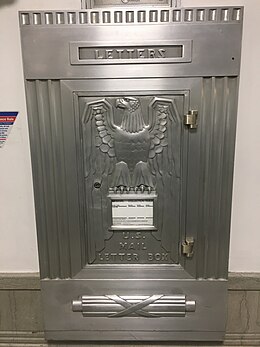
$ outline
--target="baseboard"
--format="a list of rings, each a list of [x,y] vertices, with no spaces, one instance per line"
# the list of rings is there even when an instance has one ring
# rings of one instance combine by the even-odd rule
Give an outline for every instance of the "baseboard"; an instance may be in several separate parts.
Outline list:
[[[13,332],[9,331],[5,332],[1,331],[0,334],[0,346],[3,347],[68,347],[99,346],[103,345],[99,343],[98,344],[92,343],[89,344],[85,343],[47,343],[44,337],[43,332],[31,332],[27,331],[21,332]],[[190,344],[184,343],[183,344],[173,343],[160,345],[158,344],[135,344],[138,346],[146,347],[151,346],[155,347],[160,346],[188,347],[195,346],[211,347],[226,346],[224,347],[233,346],[260,346],[260,334],[227,334],[225,340],[223,344],[205,343],[188,343]],[[109,344],[105,343],[103,346],[110,347],[114,347],[123,345],[119,343]],[[124,343],[123,346],[126,347],[132,347],[136,345],[134,344],[130,344]]]
[[[44,339],[42,313],[40,290],[40,284],[38,274],[0,274],[0,347],[41,347],[67,347],[98,346],[105,345],[106,347],[122,345],[126,347],[141,346],[207,346],[211,347],[220,346],[260,346],[260,273],[231,273],[229,277],[229,295],[227,332],[224,343],[166,343],[160,345],[157,343],[139,343],[135,344],[121,343],[106,344],[96,343],[49,343]]]
[[[225,340],[224,343],[225,346],[260,346],[260,334],[251,334],[246,333],[242,334],[226,334]]]
[[[44,338],[44,334],[43,332],[19,331],[0,331],[0,346],[3,347],[8,347],[12,346],[13,347],[17,346],[21,347],[24,346],[29,347],[33,347],[48,346],[48,345]]]

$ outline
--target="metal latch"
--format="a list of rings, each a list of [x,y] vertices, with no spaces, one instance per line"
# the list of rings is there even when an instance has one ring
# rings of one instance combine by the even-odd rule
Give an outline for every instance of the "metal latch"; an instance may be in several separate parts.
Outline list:
[[[184,124],[188,126],[189,126],[190,129],[194,129],[197,128],[198,112],[197,110],[190,110],[187,115],[184,115]]]
[[[193,255],[194,242],[194,238],[192,237],[187,237],[185,241],[182,242],[182,254],[188,258],[191,258]]]

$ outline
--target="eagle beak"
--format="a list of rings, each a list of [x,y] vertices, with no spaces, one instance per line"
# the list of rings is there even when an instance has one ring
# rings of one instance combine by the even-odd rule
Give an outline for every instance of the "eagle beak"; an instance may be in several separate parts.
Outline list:
[[[125,109],[126,107],[123,99],[117,99],[116,102],[116,108],[121,108]]]

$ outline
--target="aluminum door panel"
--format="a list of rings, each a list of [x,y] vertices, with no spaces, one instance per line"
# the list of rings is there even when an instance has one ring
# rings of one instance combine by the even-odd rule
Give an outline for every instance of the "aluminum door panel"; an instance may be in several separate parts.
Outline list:
[[[25,78],[30,79],[52,78],[56,79],[77,78],[126,78],[151,77],[213,76],[238,75],[240,66],[242,18],[242,8],[232,8],[198,9],[171,11],[168,20],[162,23],[159,19],[164,10],[147,10],[147,18],[157,12],[156,18],[143,22],[137,21],[139,11],[133,7],[134,22],[130,24],[125,19],[117,23],[112,22],[117,13],[122,12],[122,18],[127,16],[127,11],[111,11],[111,23],[101,22],[103,11],[43,12],[20,12]],[[75,46],[93,47],[93,52],[100,49],[111,52],[121,49],[150,50],[162,49],[167,52],[168,44],[173,45],[183,45],[183,56],[179,61],[173,60],[170,65],[166,58],[152,59],[143,58],[149,63],[142,63],[142,59],[135,59],[134,63],[123,64],[119,60],[114,68],[115,60],[110,56],[101,63],[98,57],[103,55],[102,51],[97,55],[96,64],[90,65],[82,60],[78,59],[79,53],[74,50]],[[93,16],[92,21],[80,23],[82,18]],[[36,24],[33,18],[37,18],[37,13],[42,20]],[[60,16],[64,16],[64,22],[59,21]],[[190,55],[186,57],[186,51],[190,49]],[[71,16],[76,18],[70,24]],[[174,15],[179,15],[176,21]],[[185,47],[185,41],[190,43]],[[31,65],[31,61],[38,62]],[[95,18],[100,17],[100,22]],[[74,65],[76,60],[79,65]]]
[[[150,340],[159,339],[164,340],[177,339],[180,332],[186,333],[185,339],[189,340],[193,338],[192,331],[200,332],[200,340],[208,339],[217,340],[222,339],[226,321],[222,320],[226,310],[226,281],[190,281],[154,279],[148,280],[121,281],[107,280],[103,281],[63,280],[54,285],[53,281],[43,280],[42,285],[46,304],[44,308],[46,325],[47,337],[51,339],[56,339],[60,336],[70,336],[75,340],[83,338],[87,340],[104,339],[134,340],[135,338],[143,333],[141,340]],[[159,293],[176,294],[185,293],[188,298],[196,301],[196,311],[186,313],[185,317],[166,317],[154,318],[130,317],[113,318],[97,317],[83,317],[81,312],[72,312],[72,301],[81,294],[89,295],[114,294],[120,294],[121,296],[125,293],[130,295],[138,292],[141,295],[149,295],[152,293]]]
[[[97,8],[79,11],[20,11],[20,21],[31,147],[39,254],[46,332],[46,338],[54,340],[216,340],[223,339],[225,327],[229,240],[234,153],[243,7],[187,8],[180,9],[169,6],[132,6],[123,4],[118,8]]]

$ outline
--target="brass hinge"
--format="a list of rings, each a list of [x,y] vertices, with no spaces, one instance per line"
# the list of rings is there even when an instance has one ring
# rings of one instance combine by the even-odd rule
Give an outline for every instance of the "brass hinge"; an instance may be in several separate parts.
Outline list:
[[[191,258],[193,255],[194,242],[194,238],[192,237],[187,237],[182,243],[182,254],[188,258]]]
[[[197,128],[198,115],[198,111],[196,110],[190,110],[187,115],[184,115],[184,124],[188,126],[190,129],[194,129]]]

